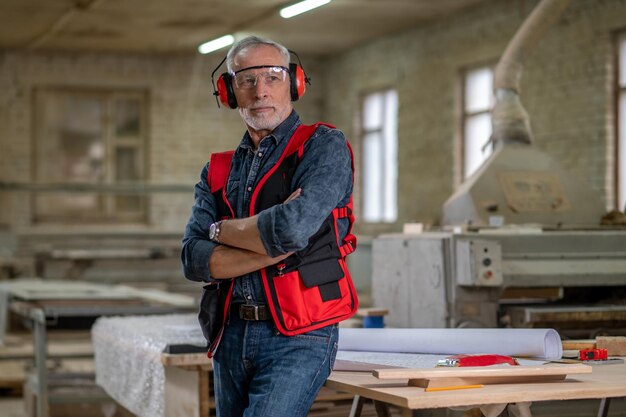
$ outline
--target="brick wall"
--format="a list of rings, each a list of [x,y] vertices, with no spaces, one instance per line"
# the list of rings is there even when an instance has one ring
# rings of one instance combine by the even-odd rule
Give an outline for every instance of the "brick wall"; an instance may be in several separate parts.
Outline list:
[[[142,89],[148,92],[149,99],[148,132],[149,181],[156,184],[189,184],[189,192],[184,194],[158,194],[152,197],[149,229],[167,230],[181,233],[193,202],[193,185],[198,179],[201,170],[211,152],[235,148],[245,130],[237,111],[217,108],[210,83],[210,73],[223,57],[219,53],[210,56],[72,53],[33,53],[14,51],[0,52],[0,180],[12,182],[28,182],[33,180],[33,90],[39,87],[101,88],[110,89]],[[0,223],[18,229],[31,228],[32,208],[28,192],[0,192]],[[320,115],[321,89],[310,88],[306,95],[296,106],[305,122],[314,122]],[[317,72],[315,60],[308,61],[304,58],[308,72],[315,78]]]
[[[536,1],[501,0],[488,3],[436,22],[355,48],[346,54],[328,59],[324,74],[327,83],[324,110],[326,120],[341,127],[352,140],[359,170],[358,113],[360,95],[377,89],[394,88],[399,92],[399,178],[398,189],[399,219],[395,225],[358,225],[357,231],[368,234],[400,229],[404,222],[415,221],[437,224],[442,204],[452,193],[459,180],[458,110],[460,98],[460,72],[463,68],[483,63],[495,63],[520,25],[535,5]],[[522,101],[530,115],[536,146],[547,152],[565,167],[603,193],[608,208],[613,206],[614,121],[613,88],[613,33],[626,27],[626,0],[575,0],[529,58],[522,77]],[[359,205],[359,177],[357,173],[355,203]]]

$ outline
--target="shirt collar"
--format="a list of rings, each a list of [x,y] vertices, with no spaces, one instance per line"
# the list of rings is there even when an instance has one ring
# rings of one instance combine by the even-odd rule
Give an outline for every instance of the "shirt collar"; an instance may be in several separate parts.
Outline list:
[[[277,145],[284,140],[290,138],[297,127],[297,126],[301,124],[298,114],[293,109],[289,116],[279,125],[273,130],[271,134],[261,140],[272,140]],[[246,150],[255,148],[254,147],[252,140],[248,132],[246,131],[241,141],[238,149]]]

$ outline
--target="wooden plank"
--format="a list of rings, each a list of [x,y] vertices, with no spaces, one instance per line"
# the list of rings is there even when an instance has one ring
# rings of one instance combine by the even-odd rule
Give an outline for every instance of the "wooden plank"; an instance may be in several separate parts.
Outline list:
[[[381,369],[373,371],[373,375],[379,379],[386,380],[408,379],[408,386],[427,388],[458,388],[462,387],[501,384],[514,384],[538,382],[542,383],[552,381],[564,380],[567,375],[592,373],[592,367],[581,364],[550,364],[539,366],[507,366],[434,368],[422,369]]]
[[[612,337],[614,336],[598,336],[596,339],[597,348],[603,348],[608,350],[608,355],[615,356],[626,356],[626,337],[622,336]]]
[[[474,367],[449,367],[429,368],[407,369],[403,368],[389,369],[378,369],[373,371],[373,375],[380,379],[423,379],[458,378],[485,377],[485,378],[532,377],[564,376],[570,374],[578,374],[591,373],[593,369],[589,366],[580,364],[550,364],[539,366],[496,366]]]
[[[592,349],[596,348],[596,339],[586,339],[584,340],[563,340],[562,342],[563,350],[575,350],[588,349]]]
[[[567,375],[550,375],[506,376],[481,376],[459,377],[424,379],[416,379],[410,378],[407,385],[426,388],[447,388],[452,389],[475,388],[481,388],[485,385],[500,384],[516,384],[534,382],[542,382],[564,380]]]
[[[173,354],[161,353],[161,363],[166,366],[192,366],[196,365],[207,366],[211,366],[212,360],[208,358],[206,353],[180,354]]]

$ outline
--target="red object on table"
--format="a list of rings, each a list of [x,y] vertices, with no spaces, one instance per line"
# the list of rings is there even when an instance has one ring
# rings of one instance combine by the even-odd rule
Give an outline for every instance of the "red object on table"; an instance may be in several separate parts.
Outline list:
[[[471,355],[461,354],[459,355],[450,356],[438,362],[437,366],[460,367],[482,366],[486,366],[502,364],[515,365],[519,365],[516,359],[509,356],[493,354],[483,354]]]
[[[608,349],[584,349],[579,351],[579,358],[581,361],[596,360],[608,360]]]

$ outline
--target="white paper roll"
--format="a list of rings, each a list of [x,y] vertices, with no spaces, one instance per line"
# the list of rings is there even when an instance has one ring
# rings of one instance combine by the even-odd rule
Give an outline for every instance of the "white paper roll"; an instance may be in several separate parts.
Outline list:
[[[443,329],[351,328],[340,328],[338,350],[355,351],[440,354],[452,355],[457,354],[498,354],[511,356],[532,357],[550,360],[560,359],[562,355],[562,345],[559,334],[553,329],[467,329]]]

